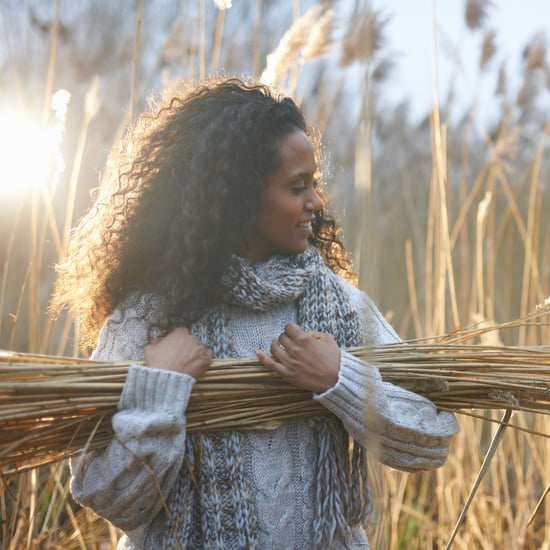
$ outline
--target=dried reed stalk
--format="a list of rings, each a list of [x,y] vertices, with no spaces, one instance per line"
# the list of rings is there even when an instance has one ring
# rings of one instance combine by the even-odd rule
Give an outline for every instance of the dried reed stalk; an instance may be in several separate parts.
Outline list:
[[[0,466],[4,472],[16,471],[67,457],[82,447],[96,448],[106,444],[112,436],[111,423],[130,364],[126,362],[101,362],[0,351]],[[463,409],[510,409],[550,414],[550,347],[521,348],[414,341],[410,343],[353,348],[349,352],[378,367],[384,380],[426,396],[441,408],[459,412]],[[327,410],[311,398],[311,394],[287,384],[265,368],[255,359],[214,360],[207,374],[195,383],[187,411],[188,432],[268,428],[282,420],[327,414]]]

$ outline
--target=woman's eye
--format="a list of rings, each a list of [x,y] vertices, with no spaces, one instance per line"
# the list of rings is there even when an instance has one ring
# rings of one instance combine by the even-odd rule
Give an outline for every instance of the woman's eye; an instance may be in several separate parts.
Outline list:
[[[301,186],[297,186],[292,188],[292,190],[293,194],[298,195],[302,193],[306,190],[307,190],[307,186],[303,185]]]

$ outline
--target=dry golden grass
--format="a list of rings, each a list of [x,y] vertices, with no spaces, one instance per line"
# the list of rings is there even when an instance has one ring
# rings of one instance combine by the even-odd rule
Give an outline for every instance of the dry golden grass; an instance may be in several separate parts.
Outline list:
[[[130,364],[126,362],[101,362],[0,351],[0,467],[8,473],[66,458],[84,447],[90,449],[103,446],[112,438],[111,419],[116,410]],[[463,341],[489,332],[496,327],[485,327],[466,331],[458,331],[439,340],[452,343],[431,343],[422,341],[354,348],[346,350],[379,369],[383,379],[427,397],[442,409],[470,414],[472,409],[484,410],[505,409],[550,415],[550,347],[510,347],[453,343],[453,339]],[[188,432],[195,432],[249,429],[268,429],[280,422],[291,419],[328,414],[327,410],[311,398],[312,394],[286,383],[254,359],[215,359],[207,373],[195,383],[186,414]],[[531,322],[550,312],[550,302],[528,318],[516,324]]]
[[[331,189],[347,213],[342,218],[349,248],[364,252],[356,262],[376,299],[403,337],[438,335],[476,320],[492,324],[497,320],[520,318],[550,294],[550,255],[549,198],[546,113],[536,107],[547,78],[546,47],[540,35],[526,45],[522,81],[518,87],[499,48],[499,28],[494,37],[489,29],[492,2],[467,0],[465,18],[468,27],[486,37],[478,58],[483,78],[490,78],[488,68],[500,66],[494,101],[501,109],[497,120],[487,128],[479,118],[476,104],[456,123],[450,119],[454,104],[436,97],[435,111],[421,126],[413,125],[402,107],[390,113],[379,112],[376,101],[386,81],[370,78],[361,123],[377,133],[378,150],[372,150],[372,136],[367,135],[368,159],[349,140],[343,156],[334,157],[338,188]],[[268,2],[256,2],[251,40],[238,41],[245,34],[236,7],[217,13],[212,2],[199,1],[198,17],[184,1],[170,55],[140,69],[141,58],[154,58],[156,45],[146,40],[158,34],[144,30],[159,14],[138,10],[110,9],[108,3],[51,4],[51,11],[22,10],[34,17],[28,34],[43,46],[28,52],[15,40],[17,25],[4,26],[13,78],[20,102],[39,96],[45,121],[55,83],[60,72],[74,94],[69,115],[73,130],[64,135],[68,177],[57,180],[53,173],[44,194],[37,193],[18,207],[5,204],[1,223],[0,347],[35,353],[75,355],[78,328],[69,317],[55,323],[44,315],[51,286],[51,264],[59,259],[57,249],[72,216],[88,206],[88,189],[95,185],[96,169],[124,121],[121,112],[130,113],[142,90],[152,87],[152,75],[193,78],[211,68],[240,73],[253,66],[257,75],[264,67],[265,53],[278,51],[267,18]],[[518,412],[511,419],[518,429],[506,430],[453,543],[453,549],[550,549],[550,507],[547,494],[550,466],[550,439],[537,434],[550,434],[548,415]],[[368,528],[372,549],[444,549],[477,476],[503,413],[480,409],[477,417],[460,414],[461,433],[455,438],[447,464],[436,472],[411,475],[371,465],[378,521]],[[111,548],[117,532],[107,523],[79,509],[68,495],[66,464],[58,463],[2,478],[0,547],[11,550],[26,548]],[[357,2],[358,17],[338,36],[339,20],[328,26],[328,11],[311,23],[321,33],[333,28],[326,43],[342,47],[342,61],[352,60],[366,74],[376,75],[376,63],[383,63],[383,16],[373,17],[367,2]],[[341,124],[347,119],[346,76],[332,67],[326,74],[309,72],[307,82],[316,82],[315,94],[298,93],[322,114],[318,122],[335,151],[346,136],[364,135]],[[108,92],[92,125],[79,127],[78,101],[85,67],[98,74]],[[549,345],[549,327],[527,325],[493,333],[494,342],[523,347]],[[280,73],[294,93],[305,67],[296,47],[280,59]],[[349,184],[356,168],[358,179],[371,185],[371,195],[360,198]],[[25,88],[24,74],[44,74],[39,93]],[[78,29],[68,29],[66,14],[79,6]],[[366,205],[372,216],[369,235],[359,228]],[[372,38],[361,44],[356,41],[360,25]],[[306,38],[297,45],[307,55]],[[138,44],[137,24],[145,26]],[[10,5],[5,5],[1,14],[9,18]]]

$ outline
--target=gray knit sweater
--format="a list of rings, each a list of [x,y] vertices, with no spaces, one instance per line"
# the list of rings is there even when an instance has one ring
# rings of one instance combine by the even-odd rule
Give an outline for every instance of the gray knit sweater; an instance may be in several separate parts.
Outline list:
[[[73,478],[71,488],[75,498],[125,531],[126,535],[119,542],[118,549],[159,549],[166,524],[164,513],[166,498],[182,466],[186,439],[185,414],[194,379],[188,375],[135,365],[130,369],[113,423],[115,438],[105,449],[76,456],[72,461]],[[314,398],[339,418],[351,436],[369,449],[376,459],[389,466],[407,471],[417,471],[437,468],[446,461],[451,438],[459,430],[453,414],[440,411],[427,399],[381,380],[378,370],[342,351],[338,382],[334,387]],[[312,465],[318,448],[312,419],[283,422],[272,430],[246,432],[242,454],[247,474],[252,482],[259,525],[259,549],[311,549],[314,508],[312,483],[315,478]],[[232,305],[229,309],[228,326],[236,356],[253,357],[255,347],[268,351],[273,338],[283,332],[285,325],[297,320],[296,303],[288,302],[263,313]],[[143,347],[148,343],[148,324],[144,317],[143,303],[122,313],[118,310],[108,319],[101,332],[93,358],[99,360],[143,361]],[[398,337],[366,295],[341,279],[352,304],[359,312],[366,345],[396,342]],[[369,547],[364,531],[357,529],[349,539],[338,542],[337,549],[365,549]]]

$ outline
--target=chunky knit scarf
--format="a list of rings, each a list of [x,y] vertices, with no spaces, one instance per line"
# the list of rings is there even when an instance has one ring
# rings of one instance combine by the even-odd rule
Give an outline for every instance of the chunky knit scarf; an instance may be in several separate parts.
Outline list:
[[[236,432],[188,434],[184,465],[167,504],[170,514],[164,548],[180,548],[251,549],[258,548],[258,528],[251,485],[245,474],[241,450],[243,434]],[[358,317],[345,292],[314,247],[309,247],[305,253],[289,256],[275,256],[262,264],[252,267],[236,259],[224,278],[227,293],[225,302],[259,310],[267,310],[280,303],[297,301],[298,323],[305,330],[315,330],[332,334],[342,348],[363,344]],[[348,435],[334,416],[318,418],[313,424],[320,443],[316,466],[317,478],[314,483],[316,504],[313,529],[313,547],[327,549],[332,547],[335,539],[347,536],[351,528],[365,521],[370,510],[370,499],[366,471],[366,461],[363,448],[355,443],[350,458]],[[203,345],[212,349],[215,357],[233,357],[230,335],[226,329],[226,305],[222,304],[209,312],[191,328]]]

